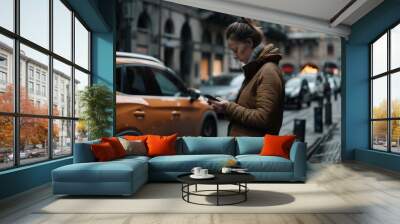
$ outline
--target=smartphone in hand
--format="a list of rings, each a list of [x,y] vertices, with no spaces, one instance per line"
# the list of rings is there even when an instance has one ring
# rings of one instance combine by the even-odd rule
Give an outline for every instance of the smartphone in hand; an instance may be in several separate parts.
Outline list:
[[[217,98],[213,96],[208,94],[204,94],[203,96],[209,99],[215,101],[219,101],[217,102],[221,101]]]

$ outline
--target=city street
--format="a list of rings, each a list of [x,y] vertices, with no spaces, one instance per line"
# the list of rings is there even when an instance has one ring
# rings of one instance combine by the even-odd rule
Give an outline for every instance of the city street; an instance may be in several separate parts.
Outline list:
[[[299,110],[295,109],[286,109],[284,112],[284,118],[282,127],[279,135],[285,135],[293,133],[295,119],[306,119],[306,126],[305,141],[309,149],[318,141],[320,146],[314,151],[325,154],[334,153],[329,155],[330,160],[338,160],[340,155],[340,130],[341,108],[341,101],[339,95],[335,102],[333,96],[331,101],[332,105],[332,125],[328,126],[324,125],[323,129],[323,133],[314,133],[314,107],[318,106],[318,102],[313,102],[310,107],[303,106],[303,108]],[[220,118],[218,125],[218,136],[227,136],[227,128],[229,121]],[[329,134],[329,137],[320,142],[323,137]],[[323,122],[325,122],[325,109],[323,112],[324,116]],[[325,147],[322,153],[319,148]],[[334,126],[334,131],[329,129]],[[336,152],[331,152],[330,148],[335,151]]]

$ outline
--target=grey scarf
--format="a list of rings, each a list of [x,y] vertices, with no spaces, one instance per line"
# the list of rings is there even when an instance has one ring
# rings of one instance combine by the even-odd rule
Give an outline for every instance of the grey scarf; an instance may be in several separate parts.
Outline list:
[[[264,48],[264,46],[261,42],[257,47],[254,48],[250,57],[247,63],[251,62],[257,59],[257,58],[260,53]]]

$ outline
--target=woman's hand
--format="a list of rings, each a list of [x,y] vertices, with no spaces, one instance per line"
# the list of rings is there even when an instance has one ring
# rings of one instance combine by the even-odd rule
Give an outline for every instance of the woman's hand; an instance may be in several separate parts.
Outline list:
[[[217,98],[221,101],[217,101],[209,99],[208,102],[217,113],[224,113],[226,112],[226,108],[229,102],[230,101],[224,100],[221,98]]]

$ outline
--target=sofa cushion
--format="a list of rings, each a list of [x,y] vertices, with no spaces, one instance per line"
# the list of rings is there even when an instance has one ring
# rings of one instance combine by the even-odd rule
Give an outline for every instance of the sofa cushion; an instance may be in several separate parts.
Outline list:
[[[119,140],[118,137],[104,137],[102,139],[101,137],[102,144],[103,142],[107,142],[111,145],[114,150],[115,154],[117,158],[121,158],[126,156],[126,152],[123,146]]]
[[[290,149],[292,145],[296,138],[296,136],[294,135],[279,136],[266,134],[264,137],[264,145],[260,153],[261,156],[279,156],[288,159],[290,159],[289,155],[290,153]]]
[[[253,154],[259,154],[262,148],[264,143],[263,141],[264,141],[263,137],[236,137],[237,146],[236,147],[236,155]]]
[[[291,160],[286,159],[282,157],[272,156],[249,155],[239,155],[235,157],[238,161],[241,168],[247,168],[249,172],[293,172],[293,164]]]
[[[190,155],[209,154],[217,154],[234,155],[235,151],[235,145],[234,138],[232,137],[182,137],[178,143],[178,154]]]
[[[152,135],[148,135],[146,142],[147,144],[148,152],[148,156],[154,157],[155,156],[171,155],[175,155],[176,153],[176,144],[177,134],[173,134],[168,136]]]
[[[126,155],[135,155],[146,156],[147,154],[147,150],[145,141],[137,140],[126,140],[125,138],[119,137],[118,138],[120,141],[126,152]]]
[[[110,143],[106,142],[104,142],[97,144],[93,144],[91,145],[91,149],[97,161],[101,161],[100,162],[113,160],[118,158],[118,157],[115,152],[115,151]]]
[[[171,171],[178,172],[191,172],[192,167],[202,167],[214,172],[218,171],[226,164],[229,159],[236,159],[230,155],[217,155],[213,154],[211,155],[186,155],[164,156],[154,157],[149,160],[149,170],[154,172],[155,171],[160,171],[167,172]]]
[[[67,165],[56,169],[52,171],[53,177],[53,181],[64,182],[128,182],[132,181],[133,173],[138,172],[142,172],[147,171],[147,163],[143,161],[136,159],[132,159],[130,160],[119,160],[104,162],[79,163]]]

